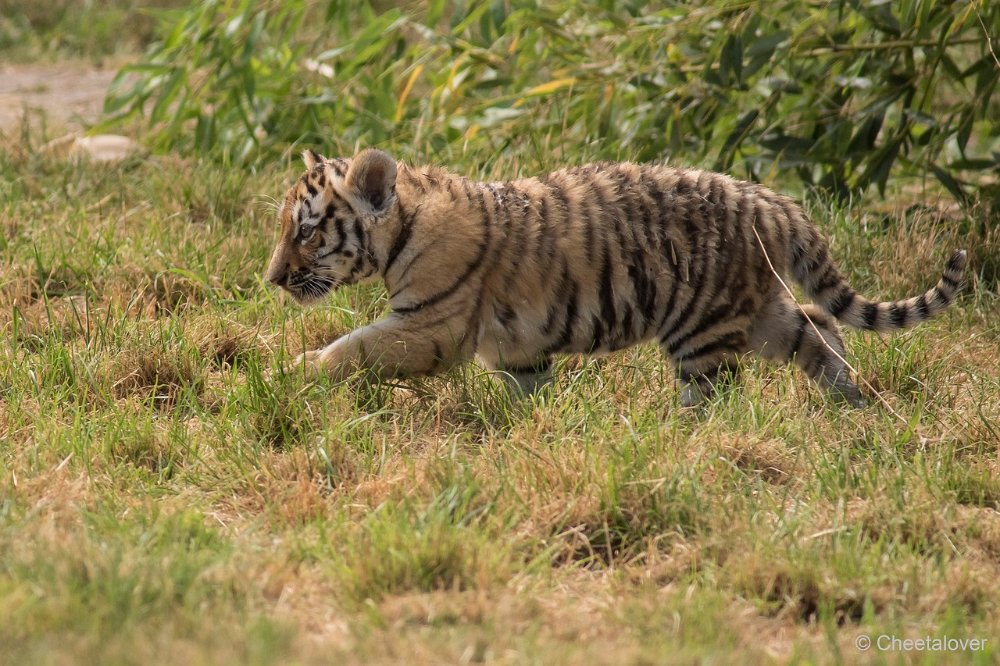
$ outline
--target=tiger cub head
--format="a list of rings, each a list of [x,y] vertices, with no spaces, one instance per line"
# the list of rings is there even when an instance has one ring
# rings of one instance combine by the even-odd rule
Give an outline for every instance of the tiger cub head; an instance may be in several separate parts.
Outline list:
[[[265,275],[267,280],[287,291],[297,301],[304,304],[314,302],[341,285],[352,284],[374,275],[377,267],[370,241],[371,227],[396,215],[396,163],[387,153],[368,148],[351,159],[327,159],[310,150],[302,153],[307,171],[288,191],[279,212],[281,232]]]

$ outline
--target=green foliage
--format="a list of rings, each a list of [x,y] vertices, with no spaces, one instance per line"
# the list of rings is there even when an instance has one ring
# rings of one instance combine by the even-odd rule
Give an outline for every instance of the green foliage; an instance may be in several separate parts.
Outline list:
[[[669,157],[761,179],[772,170],[794,170],[804,183],[843,195],[875,185],[882,191],[894,168],[903,173],[936,177],[960,201],[991,172],[1000,172],[1000,120],[994,100],[1000,71],[985,35],[1000,35],[1000,4],[918,2],[805,4],[788,0],[763,6],[758,3],[665,4],[517,0],[488,3],[434,1],[415,14],[396,7],[378,13],[367,2],[205,2],[170,14],[156,43],[139,64],[123,69],[109,96],[106,110],[119,115],[145,114],[161,147],[211,152],[244,161],[263,158],[300,144],[350,153],[359,144],[404,143],[423,160],[442,151],[470,150],[498,156],[523,142],[538,158],[571,145],[586,145],[587,157],[650,160]]]

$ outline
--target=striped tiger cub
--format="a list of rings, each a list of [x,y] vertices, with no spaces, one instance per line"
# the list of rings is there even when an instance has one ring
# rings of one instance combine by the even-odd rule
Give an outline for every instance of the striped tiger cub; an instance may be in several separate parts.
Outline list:
[[[590,164],[514,181],[480,183],[435,167],[409,167],[379,150],[367,149],[350,159],[327,159],[307,150],[303,156],[308,171],[288,191],[280,210],[281,232],[265,277],[301,303],[313,302],[339,286],[380,278],[388,290],[390,314],[298,359],[309,368],[342,379],[364,368],[384,377],[434,373],[476,356],[530,393],[548,378],[554,354],[602,354],[654,339],[677,367],[684,407],[700,403],[748,351],[772,360],[793,362],[833,395],[857,407],[865,404],[844,360],[844,344],[835,319],[855,328],[886,331],[917,324],[944,310],[954,298],[966,263],[965,251],[954,253],[935,287],[911,299],[874,303],[852,290],[833,262],[825,239],[791,199],[758,185],[707,171],[627,163]],[[776,275],[792,278],[815,303],[799,308]]]

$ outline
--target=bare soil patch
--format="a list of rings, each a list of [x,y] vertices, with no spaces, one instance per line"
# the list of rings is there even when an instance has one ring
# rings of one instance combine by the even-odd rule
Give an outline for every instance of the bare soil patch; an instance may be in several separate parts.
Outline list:
[[[50,122],[74,129],[80,128],[98,118],[102,108],[105,92],[116,72],[117,67],[98,67],[82,63],[55,63],[51,64],[0,64],[0,130],[9,131],[17,127],[26,111],[42,110]]]

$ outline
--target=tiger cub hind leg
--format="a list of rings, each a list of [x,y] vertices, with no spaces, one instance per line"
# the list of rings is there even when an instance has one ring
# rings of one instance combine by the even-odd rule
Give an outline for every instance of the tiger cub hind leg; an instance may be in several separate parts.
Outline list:
[[[753,349],[764,358],[778,362],[792,362],[805,372],[807,376],[826,390],[834,399],[845,402],[856,408],[864,407],[866,403],[858,387],[850,376],[843,339],[834,319],[816,305],[808,304],[800,306],[781,293],[761,310],[754,322],[750,342]]]

